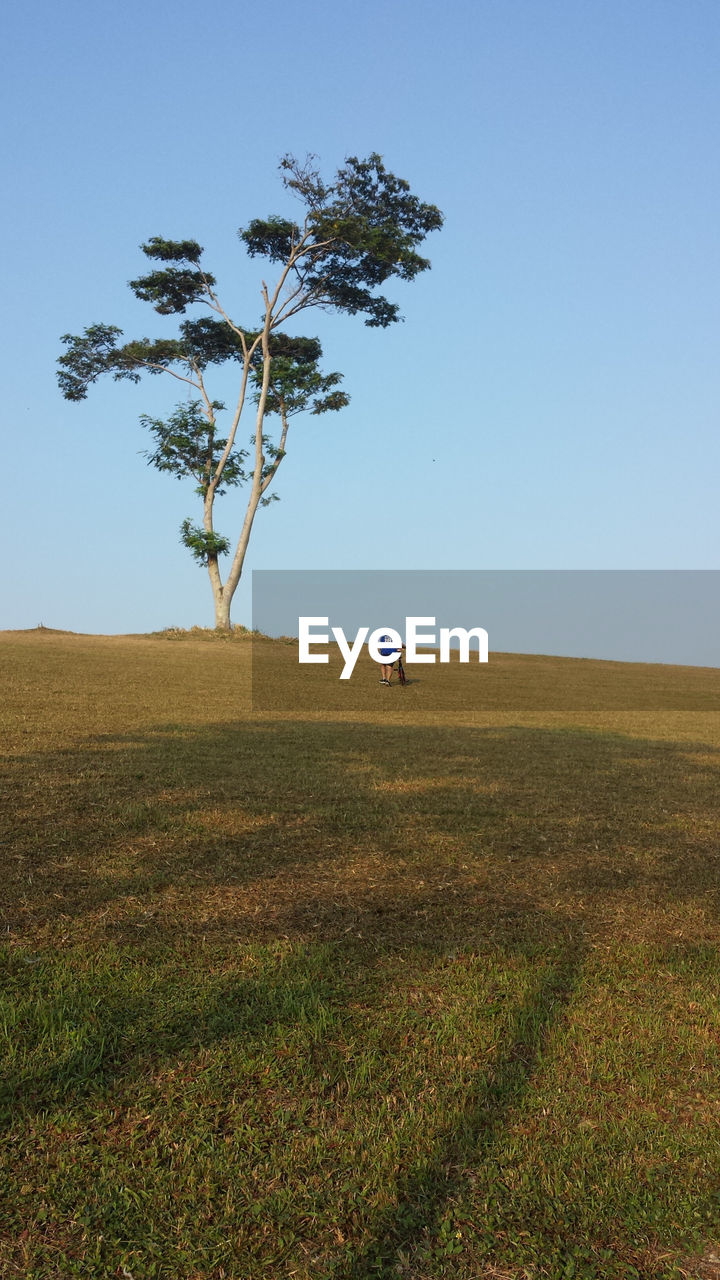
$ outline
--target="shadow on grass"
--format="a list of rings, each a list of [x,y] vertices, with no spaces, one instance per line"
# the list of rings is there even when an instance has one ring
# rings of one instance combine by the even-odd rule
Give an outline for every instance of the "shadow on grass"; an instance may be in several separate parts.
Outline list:
[[[714,922],[720,892],[718,793],[720,750],[700,743],[666,743],[574,729],[388,728],[341,724],[254,722],[234,729],[223,726],[200,731],[167,730],[150,737],[109,738],[66,752],[28,754],[6,772],[5,901],[1,927],[9,938],[74,937],[84,928],[131,945],[148,935],[233,933],[236,938],[265,942],[279,936],[336,940],[351,932],[382,947],[476,942],[500,920],[526,928],[534,913],[592,913],[653,908],[671,914],[684,902],[701,902]]]
[[[447,1259],[463,1251],[451,1226],[443,1237],[443,1211],[450,1200],[465,1190],[472,1168],[491,1159],[506,1125],[528,1089],[543,1048],[556,1022],[563,1017],[583,973],[584,947],[572,944],[555,957],[523,1003],[512,1009],[503,1044],[487,1073],[472,1083],[463,1104],[434,1138],[431,1152],[418,1165],[404,1172],[398,1180],[396,1205],[369,1224],[370,1242],[358,1249],[350,1249],[332,1272],[334,1280],[363,1280],[400,1274],[396,1268],[403,1253],[407,1260],[421,1242],[447,1254]]]

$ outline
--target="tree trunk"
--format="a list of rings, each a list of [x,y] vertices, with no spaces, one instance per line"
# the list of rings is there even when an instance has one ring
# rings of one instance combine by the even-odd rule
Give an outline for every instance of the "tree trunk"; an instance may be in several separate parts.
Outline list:
[[[264,489],[268,485],[263,483],[263,469],[265,462],[262,431],[270,379],[269,331],[272,308],[267,295],[266,285],[262,284],[266,305],[265,324],[262,337],[263,367],[263,380],[257,406],[255,444],[255,463],[252,475],[252,483],[244,521],[232,564],[224,585],[218,592],[211,572],[216,605],[216,626],[231,630],[229,614],[231,601],[240,580],[253,523]],[[225,612],[219,613],[218,593],[220,595]],[[215,557],[215,573],[219,581],[217,562]],[[217,620],[220,616],[225,619],[224,623]]]
[[[208,559],[207,566],[213,592],[215,615],[215,628],[219,630],[230,631],[232,627],[230,619],[230,608],[233,592],[228,592],[223,586],[220,575],[217,555],[210,555]]]
[[[230,611],[231,599],[223,592],[220,597],[215,597],[215,629],[231,632],[232,626],[230,619]]]

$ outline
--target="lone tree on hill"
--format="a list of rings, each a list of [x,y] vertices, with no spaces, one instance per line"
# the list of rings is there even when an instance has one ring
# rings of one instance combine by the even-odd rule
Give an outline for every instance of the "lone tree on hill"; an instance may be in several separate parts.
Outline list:
[[[253,220],[238,233],[250,257],[263,257],[279,268],[275,284],[261,283],[263,310],[258,328],[244,328],[226,311],[215,290],[216,278],[201,265],[202,247],[194,240],[170,241],[156,236],[140,247],[159,266],[129,284],[137,299],[150,302],[160,315],[182,315],[196,303],[212,312],[181,321],[177,338],[140,339],[118,345],[123,331],[115,326],[94,323],[81,336],[63,335],[66,351],[59,359],[59,385],[66,400],[82,400],[101,373],[138,383],[143,373],[167,373],[198,394],[177,405],[167,420],[140,418],[154,440],[148,463],[179,478],[192,477],[203,503],[202,526],[187,518],[181,525],[181,539],[199,563],[207,568],[214,596],[216,628],[230,630],[230,608],[242,571],[256,511],[277,496],[268,493],[286,451],[290,418],[304,410],[317,414],[342,409],[350,399],[339,387],[343,375],[320,371],[321,345],[316,338],[290,336],[279,327],[310,308],[365,316],[366,325],[383,328],[400,319],[398,308],[378,291],[392,276],[409,281],[431,265],[415,251],[429,232],[442,226],[443,214],[411,193],[408,183],[387,171],[380,155],[373,153],[365,161],[350,156],[327,185],[309,159],[302,165],[288,155],[280,163],[284,184],[305,206],[302,223],[277,216]],[[215,531],[214,503],[229,487],[250,486],[243,523],[225,582],[220,572],[220,556],[231,552],[231,540]],[[231,362],[238,364],[238,397],[226,430],[218,420],[226,405],[213,398],[207,385],[208,369]],[[254,406],[254,430],[245,449],[237,443],[242,414],[249,402]],[[279,419],[273,435],[267,433],[267,418]]]

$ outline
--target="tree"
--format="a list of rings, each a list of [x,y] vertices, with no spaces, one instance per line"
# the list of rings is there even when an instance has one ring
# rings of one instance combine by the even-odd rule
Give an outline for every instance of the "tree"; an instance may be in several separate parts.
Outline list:
[[[217,294],[215,277],[201,264],[203,249],[195,240],[170,241],[156,236],[140,247],[156,268],[129,283],[136,298],[150,303],[158,314],[184,316],[191,306],[211,311],[181,321],[177,338],[140,338],[120,345],[122,331],[115,326],[94,323],[79,336],[63,335],[66,351],[59,359],[59,386],[66,400],[79,401],[102,374],[138,382],[144,373],[167,374],[189,386],[189,397],[165,420],[140,417],[154,441],[146,456],[150,464],[177,477],[194,479],[203,504],[202,525],[186,518],[181,527],[181,539],[209,575],[214,597],[216,628],[230,629],[230,604],[239,582],[256,513],[277,495],[268,493],[286,452],[290,418],[303,411],[319,414],[342,409],[350,399],[340,388],[341,374],[320,371],[321,345],[316,338],[290,336],[279,327],[311,308],[365,317],[365,325],[384,328],[401,319],[397,305],[378,291],[393,276],[409,282],[431,265],[416,250],[429,232],[442,226],[443,214],[411,193],[408,183],[386,170],[380,155],[373,153],[366,160],[350,157],[327,185],[310,158],[302,165],[288,155],[280,163],[284,187],[298,197],[305,211],[302,222],[278,216],[256,219],[237,232],[248,254],[278,267],[275,284],[261,283],[263,313],[258,328],[244,328],[226,311]],[[231,541],[214,529],[214,501],[228,489],[244,484],[250,487],[243,523],[225,580],[221,576],[220,557],[231,552]],[[229,363],[237,364],[238,396],[226,432],[218,420],[226,405],[212,397],[207,383],[210,369]],[[238,444],[240,425],[248,402],[254,405],[254,430],[245,449]],[[279,420],[273,435],[269,433],[267,419]]]

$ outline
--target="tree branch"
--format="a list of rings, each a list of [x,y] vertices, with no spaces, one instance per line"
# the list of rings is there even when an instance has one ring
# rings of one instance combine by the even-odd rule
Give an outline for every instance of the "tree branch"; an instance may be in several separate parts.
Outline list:
[[[216,421],[214,408],[206,391],[201,371],[197,365],[193,363],[193,369],[198,379],[198,385],[205,407],[205,414],[210,424],[214,426]]]
[[[281,409],[281,417],[283,426],[281,436],[278,447],[278,452],[272,466],[267,475],[261,487],[260,492],[261,496],[270,485],[282,460],[285,455],[285,446],[288,432],[289,422],[284,406]]]
[[[211,308],[224,319],[233,332],[237,334],[240,339],[243,352],[243,356],[246,360],[248,352],[246,337],[244,332],[237,326],[234,323],[225,311],[219,301],[216,294],[208,286],[208,292],[209,296],[213,301],[209,304]]]
[[[137,363],[143,367],[160,372],[167,373],[179,380],[184,382],[189,385],[193,386],[202,393],[202,387],[191,378],[184,377],[167,366],[148,361],[138,360]]]
[[[259,334],[248,350],[248,353],[243,362],[243,375],[237,403],[226,446],[216,468],[208,490],[213,496],[222,476],[224,469],[233,447],[244,406],[248,379],[250,372],[252,358],[263,336]]]

